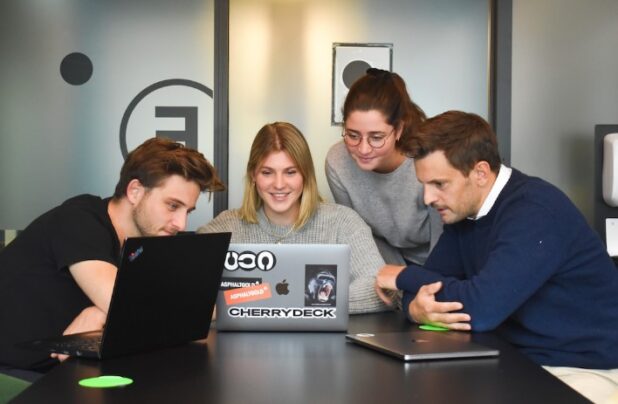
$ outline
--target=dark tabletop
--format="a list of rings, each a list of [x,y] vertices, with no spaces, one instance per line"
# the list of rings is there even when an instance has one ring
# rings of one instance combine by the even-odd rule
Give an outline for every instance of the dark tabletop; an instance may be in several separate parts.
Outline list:
[[[16,398],[13,403],[232,403],[410,403],[584,403],[588,401],[493,334],[472,334],[472,340],[500,350],[500,357],[484,359],[464,359],[408,363],[347,342],[343,333],[309,333],[217,332],[213,328],[207,340],[149,353],[99,361],[73,358],[58,366]],[[348,333],[404,330],[413,327],[400,312],[351,316]],[[126,387],[110,389],[92,389],[78,386],[79,379],[101,375],[119,375],[133,379],[134,383]]]

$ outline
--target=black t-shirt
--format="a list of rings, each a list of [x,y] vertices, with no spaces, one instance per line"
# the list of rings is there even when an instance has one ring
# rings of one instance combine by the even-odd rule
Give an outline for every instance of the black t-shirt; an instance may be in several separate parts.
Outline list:
[[[107,211],[109,200],[90,195],[81,195],[70,199],[36,219],[11,243],[0,252],[0,364],[35,370],[45,370],[58,361],[50,359],[47,353],[20,349],[14,346],[16,343],[44,337],[60,335],[78,314],[92,303],[79,287],[71,275],[68,268],[72,264],[88,260],[100,260],[119,266],[120,244]]]

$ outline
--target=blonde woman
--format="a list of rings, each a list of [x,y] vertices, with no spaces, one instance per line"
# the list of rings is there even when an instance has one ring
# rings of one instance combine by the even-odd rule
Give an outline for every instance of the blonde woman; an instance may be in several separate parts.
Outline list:
[[[263,126],[253,141],[246,173],[243,201],[240,209],[224,211],[206,225],[201,227],[197,232],[209,232],[232,231],[232,243],[301,243],[348,244],[351,248],[351,264],[349,302],[350,313],[376,312],[388,309],[377,295],[374,288],[375,274],[385,264],[372,237],[371,230],[353,210],[344,206],[323,202],[318,192],[313,162],[307,142],[301,132],[292,123],[276,122]]]

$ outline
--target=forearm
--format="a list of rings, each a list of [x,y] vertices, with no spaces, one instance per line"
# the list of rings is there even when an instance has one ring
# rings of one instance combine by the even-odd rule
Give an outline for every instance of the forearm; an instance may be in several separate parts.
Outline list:
[[[90,261],[84,261],[73,264],[69,266],[69,270],[75,281],[96,307],[105,313],[108,311],[116,276],[117,269],[114,265],[102,261],[92,260]]]
[[[100,330],[104,327],[107,315],[102,310],[95,306],[90,306],[81,311],[73,320],[65,330],[62,335],[66,335],[84,332]]]
[[[404,292],[402,296],[402,310],[406,315],[410,321],[415,322],[415,321],[410,315],[409,310],[410,304],[416,295],[408,292]]]
[[[403,269],[396,278],[396,288],[412,295],[412,299],[420,288],[424,285],[438,281],[442,281],[446,278],[436,272],[427,270],[420,266],[412,264]]]
[[[384,263],[374,244],[372,239],[367,239],[367,244],[361,243],[356,243],[352,245],[350,294],[350,313],[374,312],[387,310],[388,306],[383,302],[377,294],[375,289],[376,279],[379,269],[383,267]]]
[[[349,310],[350,314],[354,314],[385,311],[390,309],[378,296],[375,291],[375,279],[372,277],[365,277],[363,278],[357,278],[350,283],[349,292]]]

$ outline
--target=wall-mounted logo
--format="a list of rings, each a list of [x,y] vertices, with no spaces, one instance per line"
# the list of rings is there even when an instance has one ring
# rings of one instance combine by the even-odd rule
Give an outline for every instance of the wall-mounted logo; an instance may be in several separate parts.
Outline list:
[[[154,83],[138,93],[129,104],[125,111],[121,121],[119,137],[122,155],[125,159],[128,152],[149,138],[155,136],[168,138],[183,143],[187,146],[199,150],[198,146],[200,134],[198,124],[206,126],[205,122],[213,122],[212,112],[213,108],[201,108],[207,103],[213,103],[213,90],[200,83],[186,79],[170,79]]]
[[[226,270],[230,271],[234,271],[240,268],[245,271],[251,271],[255,269],[258,269],[262,271],[271,271],[276,265],[276,257],[271,251],[261,251],[257,253],[250,251],[239,252],[233,251],[228,251],[224,265]]]
[[[87,82],[91,78],[93,71],[93,65],[89,57],[82,53],[78,52],[74,52],[64,57],[60,65],[60,73],[63,79],[68,83],[72,85],[81,85]]]
[[[123,158],[127,157],[128,152],[153,136],[164,137],[184,144],[189,147],[199,150],[198,146],[200,135],[197,123],[214,122],[213,109],[205,107],[209,103],[213,103],[213,90],[198,82],[186,79],[176,78],[157,82],[140,91],[132,100],[127,107],[122,118],[120,128],[120,147]],[[79,52],[73,52],[63,58],[60,65],[60,73],[65,82],[74,85],[81,85],[89,81],[93,73],[93,64],[88,56]],[[202,127],[207,128],[208,124]]]

